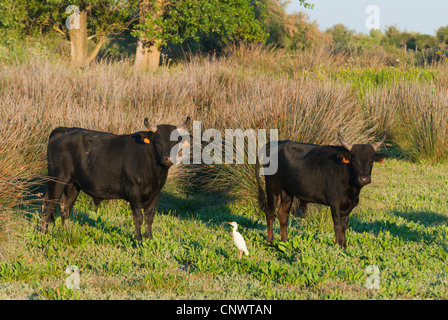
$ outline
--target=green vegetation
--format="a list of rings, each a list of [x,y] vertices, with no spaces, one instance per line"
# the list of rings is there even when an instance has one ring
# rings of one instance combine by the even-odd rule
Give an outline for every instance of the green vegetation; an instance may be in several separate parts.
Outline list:
[[[96,213],[91,198],[83,195],[75,206],[69,228],[63,231],[58,218],[56,227],[47,234],[42,234],[34,227],[39,223],[40,209],[33,209],[26,219],[16,212],[13,216],[21,221],[17,231],[22,235],[7,242],[7,258],[0,265],[0,298],[65,299],[175,299],[361,299],[420,298],[439,299],[448,297],[447,241],[448,237],[447,197],[446,192],[448,173],[439,165],[419,165],[397,160],[391,160],[374,168],[373,183],[363,190],[361,202],[350,218],[348,233],[348,248],[342,251],[334,242],[333,228],[329,209],[313,205],[307,218],[292,218],[289,239],[286,243],[279,242],[278,224],[275,230],[277,239],[271,247],[265,240],[265,223],[263,218],[257,218],[254,206],[225,203],[217,196],[186,196],[169,186],[164,193],[154,221],[154,240],[138,242],[133,239],[133,228],[130,209],[124,201],[107,201]],[[239,260],[227,221],[237,221],[251,254]],[[79,290],[65,289],[65,268],[70,265],[77,265],[81,270]],[[369,275],[365,268],[374,264],[380,269],[380,289],[368,289],[364,286]]]
[[[440,27],[434,36],[414,32],[400,31],[397,26],[388,26],[385,31],[373,30],[368,34],[358,33],[342,24],[335,25],[324,31],[302,11],[290,14],[284,12],[287,2],[282,0],[233,0],[224,2],[220,1],[184,0],[132,0],[118,5],[110,0],[76,1],[57,0],[44,2],[35,0],[18,0],[13,3],[8,0],[0,0],[0,38],[4,41],[10,42],[18,39],[32,42],[35,49],[47,48],[47,56],[55,56],[72,61],[73,64],[88,64],[101,59],[135,59],[136,66],[142,60],[151,59],[148,49],[153,49],[154,65],[145,65],[153,68],[169,59],[185,59],[185,52],[202,53],[221,52],[229,42],[262,43],[269,44],[292,52],[327,47],[335,54],[342,53],[355,57],[360,54],[372,55],[376,58],[388,60],[389,64],[395,65],[397,60],[417,66],[423,66],[446,61],[448,52],[447,27]],[[78,6],[80,29],[78,33],[67,28],[67,18],[73,19],[73,9],[67,9],[71,5]],[[0,61],[15,59],[9,55],[4,55],[5,45],[0,45]],[[303,0],[299,3],[306,8],[312,8],[313,4]],[[15,46],[6,46],[6,50],[15,50]],[[145,46],[138,46],[140,42],[145,42]],[[49,44],[47,38],[53,39]]]

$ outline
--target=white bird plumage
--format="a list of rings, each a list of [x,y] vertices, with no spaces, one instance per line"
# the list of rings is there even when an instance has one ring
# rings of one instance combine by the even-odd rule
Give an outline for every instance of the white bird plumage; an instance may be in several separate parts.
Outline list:
[[[238,226],[236,222],[229,222],[227,223],[233,226],[233,230],[232,234],[234,242],[237,247],[239,251],[239,259],[241,259],[243,251],[246,255],[249,255],[249,251],[248,250],[244,239],[240,233],[236,231]]]

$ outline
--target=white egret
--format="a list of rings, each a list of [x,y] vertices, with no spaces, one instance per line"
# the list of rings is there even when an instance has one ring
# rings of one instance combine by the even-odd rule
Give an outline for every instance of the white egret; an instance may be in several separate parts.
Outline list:
[[[242,257],[242,255],[243,251],[246,255],[249,255],[249,251],[248,250],[244,239],[240,233],[236,231],[238,226],[236,222],[229,222],[227,223],[233,226],[233,234],[232,232],[234,242],[237,247],[239,251],[239,259],[243,258]]]

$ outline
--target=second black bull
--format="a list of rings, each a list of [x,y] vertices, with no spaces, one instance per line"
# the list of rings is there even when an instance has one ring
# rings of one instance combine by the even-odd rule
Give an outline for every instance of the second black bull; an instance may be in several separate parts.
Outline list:
[[[386,153],[376,153],[384,142],[386,138],[386,131],[380,140],[373,144],[351,144],[345,141],[339,131],[338,138],[342,146],[305,144],[291,141],[279,141],[277,150],[270,150],[270,145],[265,146],[267,151],[278,153],[278,171],[274,174],[265,176],[266,195],[262,187],[259,176],[259,163],[254,167],[258,186],[258,198],[260,206],[265,213],[267,224],[267,240],[272,243],[273,237],[273,223],[277,216],[280,224],[281,241],[287,241],[287,228],[290,211],[294,196],[300,200],[300,208],[305,214],[308,203],[315,203],[330,206],[334,225],[335,241],[343,248],[347,247],[345,234],[348,223],[349,214],[358,203],[361,189],[371,181],[371,174],[374,162],[381,162],[388,157]],[[275,211],[280,199],[280,206],[276,217]]]

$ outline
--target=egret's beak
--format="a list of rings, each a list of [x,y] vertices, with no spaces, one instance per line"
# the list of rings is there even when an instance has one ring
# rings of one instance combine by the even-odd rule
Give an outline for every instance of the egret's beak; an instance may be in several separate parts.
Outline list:
[[[231,225],[233,224],[230,222],[226,222]]]

